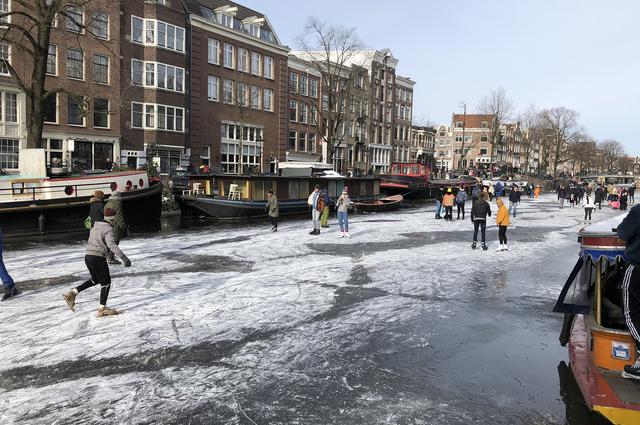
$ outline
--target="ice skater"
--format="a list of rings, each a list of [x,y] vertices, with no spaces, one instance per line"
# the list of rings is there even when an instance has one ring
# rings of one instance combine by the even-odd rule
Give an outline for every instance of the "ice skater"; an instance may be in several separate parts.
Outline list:
[[[460,218],[460,214],[462,213],[462,218],[464,221],[465,215],[465,204],[468,198],[468,196],[466,192],[463,187],[460,187],[456,196],[455,200],[457,208],[457,220],[461,219]]]
[[[324,208],[324,200],[320,192],[320,187],[316,184],[313,192],[309,195],[308,200],[308,205],[311,209],[312,216],[313,230],[308,234],[313,235],[320,235],[320,216]]]
[[[278,232],[278,224],[279,210],[278,201],[276,196],[271,189],[267,191],[267,199],[268,197],[267,203],[265,207],[268,213],[269,218],[272,225],[271,232]]]
[[[322,189],[320,193],[324,201],[324,207],[321,215],[320,222],[320,226],[323,228],[329,228],[329,224],[328,221],[330,213],[329,209],[330,199],[327,189]]]
[[[348,188],[345,187],[342,192],[341,196],[336,200],[337,215],[340,228],[340,237],[344,237],[349,238],[348,215],[349,208],[350,208],[352,203],[349,197],[348,192]]]
[[[481,231],[482,245],[482,249],[486,251],[488,248],[486,244],[486,222],[487,216],[491,216],[491,210],[487,200],[489,196],[486,192],[482,192],[478,200],[473,205],[471,211],[471,220],[474,225],[474,231],[472,249],[476,249],[478,232],[479,227]]]
[[[3,240],[2,231],[0,228],[0,281],[2,282],[4,289],[4,293],[1,299],[3,301],[8,299],[19,294],[14,281],[8,272],[5,266],[3,259]]]
[[[111,252],[121,258],[125,267],[131,267],[131,262],[121,250],[116,243],[114,235],[113,223],[116,216],[116,212],[109,208],[104,208],[104,222],[96,222],[90,233],[86,249],[85,262],[90,274],[91,278],[79,286],[65,293],[63,297],[70,309],[75,313],[75,300],[78,294],[86,289],[99,284],[101,287],[99,307],[97,311],[97,317],[109,316],[120,314],[120,311],[106,306],[110,288],[111,280],[107,259]]]
[[[517,207],[521,200],[521,192],[517,185],[513,185],[512,189],[509,195],[509,214],[513,214],[514,219],[515,218],[517,213]]]
[[[496,217],[496,225],[498,226],[499,244],[500,244],[496,251],[504,251],[508,250],[507,239],[507,229],[509,225],[509,212],[502,199],[503,198],[497,198],[496,203],[498,210]]]
[[[630,210],[628,214],[622,222],[617,228],[617,234],[620,239],[626,241],[625,256],[627,260],[627,264],[622,284],[623,300],[623,310],[626,323],[635,342],[637,352],[635,365],[625,365],[622,377],[632,379],[640,380],[640,204]]]
[[[589,190],[584,197],[583,200],[583,205],[585,214],[584,215],[584,224],[591,223],[592,216],[592,213],[595,208],[594,198]]]
[[[114,238],[117,245],[127,235],[128,229],[122,208],[121,194],[115,190],[110,196],[104,207],[105,211],[108,208],[115,212],[115,217],[112,221]],[[114,256],[112,252],[108,258],[108,264],[121,264]]]
[[[452,188],[448,188],[447,191],[446,195],[443,197],[442,202],[443,207],[444,205],[445,211],[445,220],[447,220],[452,221],[453,207],[455,201],[455,197],[452,192]]]

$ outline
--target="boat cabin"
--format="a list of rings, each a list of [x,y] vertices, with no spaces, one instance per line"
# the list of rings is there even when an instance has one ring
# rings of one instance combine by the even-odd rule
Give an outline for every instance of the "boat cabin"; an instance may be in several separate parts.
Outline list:
[[[401,176],[424,177],[428,180],[430,175],[430,168],[426,165],[419,163],[404,163],[394,162],[391,166],[390,172],[387,174]]]

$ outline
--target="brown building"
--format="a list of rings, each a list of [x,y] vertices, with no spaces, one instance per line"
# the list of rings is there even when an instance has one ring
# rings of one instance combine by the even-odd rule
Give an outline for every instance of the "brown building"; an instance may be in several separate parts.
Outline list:
[[[288,98],[287,103],[288,107],[287,116],[288,128],[285,161],[318,162],[322,159],[321,132],[318,112],[321,106],[321,92],[322,76],[315,68],[308,63],[294,56],[289,56],[288,63]]]
[[[120,53],[120,25],[118,4],[107,0],[95,0],[83,6],[67,6],[68,17],[57,18],[51,31],[45,88],[51,94],[45,106],[43,137],[40,147],[46,150],[47,165],[59,161],[78,172],[88,169],[105,168],[119,156],[120,132],[120,80],[117,70]],[[7,67],[1,67],[0,72],[0,101],[3,105],[0,121],[0,168],[17,172],[20,149],[26,148],[26,97],[9,75]],[[32,58],[29,54],[20,54],[20,49],[16,43],[0,43],[0,51],[7,56],[12,66],[22,81],[29,87],[33,65]],[[21,10],[18,2],[0,2],[3,8],[13,11]],[[15,23],[23,19],[20,15],[13,15],[9,18]]]
[[[488,133],[493,119],[493,115],[475,114],[452,114],[451,130],[453,154],[451,169],[474,167],[481,168],[487,167],[491,162],[492,151]],[[464,156],[462,155],[463,143],[464,139]]]
[[[265,15],[231,2],[214,0],[185,1],[190,14],[191,88],[191,127],[190,142],[192,163],[208,162],[213,169],[232,174],[276,171],[277,162],[285,159],[287,133],[287,61],[289,49],[281,44]]]
[[[188,85],[189,43],[186,27],[186,16],[180,1],[149,1],[123,2],[120,19],[123,37],[120,67],[122,110],[123,119],[119,122],[122,136],[121,151],[121,163],[137,169],[152,160],[164,174],[179,165],[188,165],[190,157],[188,147]]]

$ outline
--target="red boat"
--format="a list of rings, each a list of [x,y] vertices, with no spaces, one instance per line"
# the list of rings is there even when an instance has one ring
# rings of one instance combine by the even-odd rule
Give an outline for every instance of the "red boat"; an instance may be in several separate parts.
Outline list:
[[[388,195],[401,194],[404,198],[415,199],[426,199],[434,197],[437,190],[441,188],[455,188],[462,187],[467,188],[475,186],[479,183],[475,177],[466,176],[462,178],[435,180],[431,179],[431,171],[428,166],[420,163],[409,163],[393,162],[390,173],[380,175],[381,181],[380,186],[381,190]]]

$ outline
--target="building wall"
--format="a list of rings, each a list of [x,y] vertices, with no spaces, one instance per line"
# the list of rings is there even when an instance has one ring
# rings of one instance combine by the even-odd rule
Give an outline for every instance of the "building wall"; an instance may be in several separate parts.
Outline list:
[[[288,77],[287,104],[287,124],[285,156],[285,161],[308,161],[315,162],[320,160],[322,156],[322,149],[321,144],[322,140],[321,128],[319,124],[322,93],[321,89],[322,81],[320,74],[312,70],[311,65],[299,60],[290,57],[287,72]],[[312,85],[316,86],[315,97],[312,93]]]

